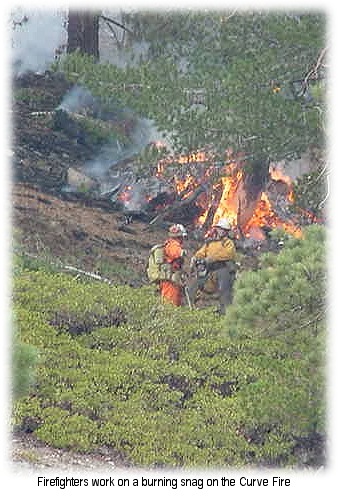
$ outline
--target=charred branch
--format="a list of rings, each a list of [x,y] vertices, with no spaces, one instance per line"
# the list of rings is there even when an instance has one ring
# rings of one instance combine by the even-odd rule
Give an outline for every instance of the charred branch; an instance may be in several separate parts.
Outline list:
[[[223,187],[221,181],[213,192],[213,198],[206,217],[204,225],[205,228],[209,228],[212,225],[215,212],[218,207],[219,206],[223,191]]]
[[[264,189],[269,177],[269,159],[259,159],[251,161],[251,170],[246,173],[244,181],[246,190],[249,195],[249,199],[257,199],[258,195]]]
[[[133,33],[131,30],[124,25],[113,19],[101,14],[99,17],[104,20],[107,24],[108,25],[112,24],[124,30],[130,34],[132,35]]]
[[[168,221],[179,222],[185,220],[190,221],[194,219],[202,213],[202,208],[195,203],[197,199],[200,195],[206,191],[206,186],[200,185],[191,195],[183,199],[183,198],[176,201],[171,205],[166,207],[165,209],[149,222],[149,225],[159,224],[166,220]]]

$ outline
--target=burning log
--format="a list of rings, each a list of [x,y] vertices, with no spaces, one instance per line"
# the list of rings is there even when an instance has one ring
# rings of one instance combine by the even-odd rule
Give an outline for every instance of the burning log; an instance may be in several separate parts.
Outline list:
[[[265,189],[266,184],[268,180],[268,162],[259,160],[252,163],[252,171],[243,175],[238,191],[238,215],[239,213],[238,223],[239,227],[244,228],[252,217],[261,198],[262,193]]]
[[[223,192],[223,185],[221,181],[213,191],[212,196],[212,197],[209,208],[207,210],[204,222],[202,226],[204,229],[208,229],[213,223],[214,217],[221,200]]]
[[[206,191],[206,186],[201,185],[193,191],[190,195],[185,198],[181,198],[173,203],[172,205],[167,205],[165,209],[149,222],[149,226],[158,223],[158,224],[164,221],[181,222],[186,221],[191,222],[200,215],[202,214],[203,210],[196,202],[197,198]]]

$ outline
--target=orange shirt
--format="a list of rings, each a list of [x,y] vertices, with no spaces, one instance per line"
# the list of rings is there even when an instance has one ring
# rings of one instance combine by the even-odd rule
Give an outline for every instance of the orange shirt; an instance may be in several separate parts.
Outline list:
[[[164,246],[164,250],[165,260],[169,263],[173,263],[173,268],[178,270],[181,266],[181,262],[179,260],[184,255],[184,251],[182,247],[181,243],[178,239],[174,238],[170,238],[168,239],[167,239]]]
[[[184,251],[181,243],[178,239],[174,238],[169,238],[164,245],[164,254],[166,262],[171,263],[172,268],[175,274],[180,275],[180,270],[182,266],[182,258],[184,255]],[[183,301],[183,294],[181,285],[172,281],[165,280],[160,282],[160,290],[161,296],[164,302],[171,303],[176,306],[181,306]]]

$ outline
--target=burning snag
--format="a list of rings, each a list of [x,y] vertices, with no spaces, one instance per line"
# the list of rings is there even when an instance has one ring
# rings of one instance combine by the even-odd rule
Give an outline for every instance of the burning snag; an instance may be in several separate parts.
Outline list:
[[[257,241],[265,239],[269,230],[276,228],[282,228],[296,237],[301,237],[301,231],[296,220],[292,216],[290,208],[293,200],[292,180],[274,165],[270,165],[265,161],[253,162],[250,170],[245,168],[245,159],[240,154],[232,157],[231,152],[227,154],[225,165],[217,167],[210,155],[199,154],[179,157],[178,161],[179,167],[186,165],[188,174],[179,176],[176,172],[172,177],[178,198],[171,203],[161,208],[161,212],[150,222],[153,223],[165,220],[184,223],[199,228],[204,231],[221,219],[227,217],[233,221],[238,234]],[[168,162],[164,160],[158,165],[157,176],[161,177],[168,174],[167,167],[173,170],[175,162],[172,157]]]

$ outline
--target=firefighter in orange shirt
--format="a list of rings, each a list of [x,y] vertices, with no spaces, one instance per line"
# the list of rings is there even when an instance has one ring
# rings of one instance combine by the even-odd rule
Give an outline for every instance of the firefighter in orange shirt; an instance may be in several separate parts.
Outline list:
[[[174,224],[169,228],[168,237],[164,244],[164,258],[166,263],[170,265],[171,269],[171,276],[169,280],[161,280],[159,285],[161,297],[164,303],[171,303],[176,306],[181,306],[183,302],[182,270],[184,259],[185,251],[183,248],[184,237],[186,239],[187,233],[183,225],[179,224]]]

